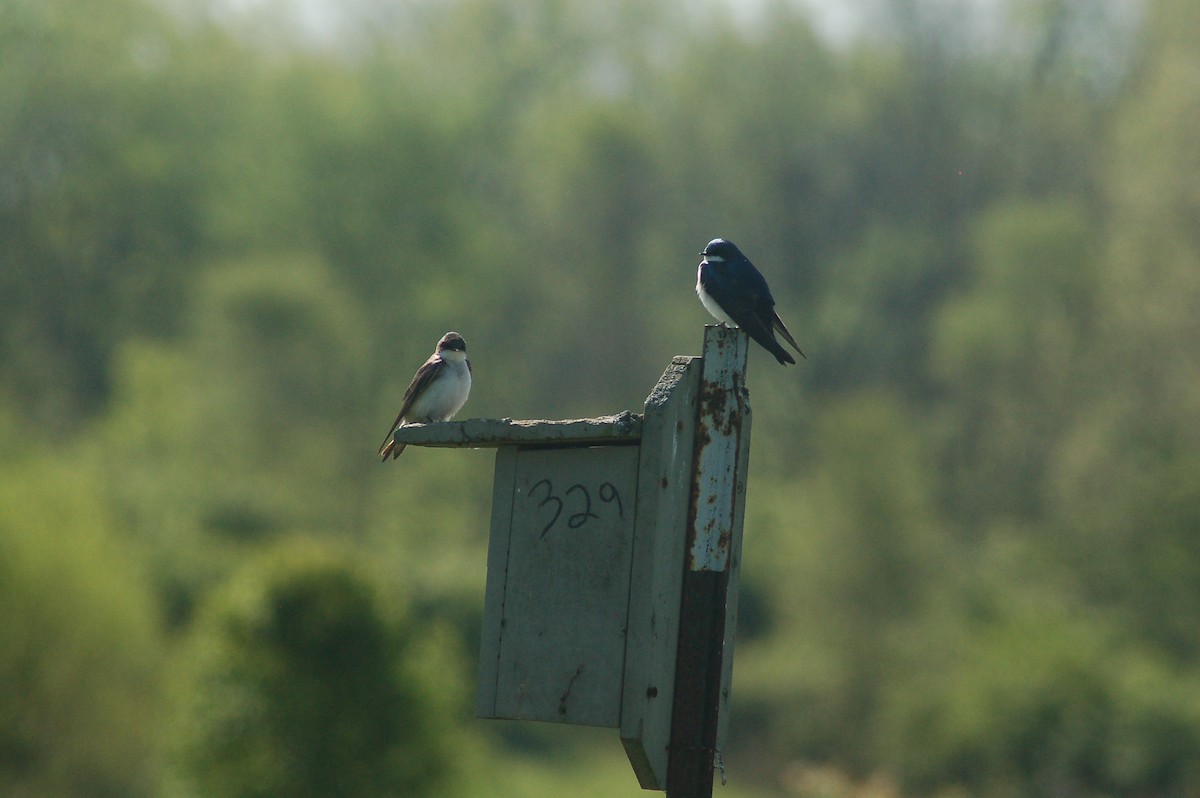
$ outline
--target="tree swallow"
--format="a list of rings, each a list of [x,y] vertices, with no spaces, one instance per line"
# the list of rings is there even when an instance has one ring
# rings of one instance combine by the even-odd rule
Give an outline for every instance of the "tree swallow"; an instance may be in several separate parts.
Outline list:
[[[775,302],[763,276],[733,242],[718,238],[709,242],[700,254],[704,257],[698,267],[696,291],[702,304],[719,322],[736,326],[747,332],[750,337],[774,355],[780,364],[795,364],[795,360],[774,337],[775,330],[803,357],[805,356],[774,309]]]
[[[393,436],[397,428],[406,423],[421,423],[449,420],[459,411],[468,399],[472,381],[470,362],[467,358],[465,341],[459,333],[451,331],[446,333],[438,342],[435,351],[416,372],[403,397],[402,406],[378,452],[385,463],[390,455],[393,459],[400,456],[406,444],[397,444]]]

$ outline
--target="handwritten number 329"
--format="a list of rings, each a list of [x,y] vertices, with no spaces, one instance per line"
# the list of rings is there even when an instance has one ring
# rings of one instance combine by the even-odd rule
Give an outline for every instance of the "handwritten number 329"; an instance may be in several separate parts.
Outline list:
[[[571,497],[573,493],[579,496],[571,502],[573,507],[581,505],[582,509],[569,515],[566,520],[569,529],[579,529],[591,518],[599,518],[598,514],[592,511],[592,497],[586,486],[577,483],[572,485],[563,493],[563,497]],[[545,486],[545,496],[538,505],[539,509],[548,505],[553,505],[553,515],[542,529],[539,538],[543,538],[555,525],[562,515],[567,503],[565,499],[555,495],[552,483],[549,479],[542,479],[531,487],[529,493],[530,499],[535,499],[534,495],[540,487]],[[604,482],[599,485],[598,496],[602,503],[616,503],[619,518],[623,520],[623,506],[619,493],[611,482]]]

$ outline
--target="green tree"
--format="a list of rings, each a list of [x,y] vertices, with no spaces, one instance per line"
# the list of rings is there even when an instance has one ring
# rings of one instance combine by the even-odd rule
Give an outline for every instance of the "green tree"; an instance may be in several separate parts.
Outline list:
[[[15,798],[67,795],[95,798],[157,795],[159,771],[157,735],[160,720],[163,650],[158,617],[137,552],[116,534],[115,518],[86,466],[62,463],[33,453],[0,463],[0,678],[0,793]]]
[[[1191,135],[1200,123],[1200,86],[1194,78],[1200,58],[1192,44],[1200,30],[1200,9],[1193,3],[1162,0],[1148,5],[1142,56],[1117,113],[1102,183],[1111,209],[1105,250],[1100,261],[1097,342],[1088,380],[1089,398],[1081,404],[1056,456],[1054,516],[1069,533],[1062,540],[1064,560],[1072,563],[1098,603],[1127,618],[1131,627],[1182,663],[1192,663],[1200,649],[1200,634],[1192,620],[1200,609],[1200,544],[1194,531],[1200,527],[1200,325],[1200,233],[1194,221],[1200,217],[1200,160]]]
[[[812,445],[816,467],[802,477],[780,482],[757,475],[749,499],[743,577],[753,596],[763,591],[772,597],[765,615],[766,634],[738,652],[737,707],[766,726],[772,739],[758,744],[781,746],[793,756],[834,760],[867,774],[878,752],[877,730],[886,685],[898,676],[910,633],[932,610],[955,595],[955,550],[934,514],[932,465],[929,447],[906,423],[903,408],[886,396],[865,394],[824,409]],[[746,730],[755,740],[763,729]]]
[[[1095,361],[1098,304],[1096,232],[1088,216],[1074,201],[1007,202],[982,213],[972,229],[973,273],[966,286],[940,305],[932,321],[931,372],[949,392],[943,412],[950,438],[946,448],[948,496],[955,511],[970,525],[995,517],[1040,518],[1049,492],[1048,472],[1059,443],[1091,389],[1090,370]]]
[[[0,370],[0,387],[45,433],[66,435],[62,418],[93,416],[108,396],[111,356],[122,338],[132,334],[157,335],[172,332],[188,287],[184,267],[204,241],[203,200],[209,187],[207,142],[221,139],[222,114],[203,91],[207,82],[193,69],[196,41],[182,36],[157,3],[135,0],[69,2],[16,0],[0,4],[0,197]],[[232,74],[230,59],[217,60]]]
[[[456,702],[455,658],[446,648],[446,641],[395,608],[363,566],[318,544],[299,542],[257,558],[205,604],[187,648],[188,663],[181,689],[179,763],[182,782],[201,796],[414,796],[431,794],[447,784],[454,733],[448,717]]]
[[[914,794],[925,794],[950,785],[974,794],[1052,796],[1083,794],[1183,795],[1195,791],[1200,775],[1194,753],[1200,743],[1200,682],[1127,635],[1113,617],[1088,606],[1070,570],[1017,527],[993,530],[954,600],[923,618],[907,641],[903,661],[886,685],[879,715],[880,757]]]
[[[376,429],[368,412],[375,404],[367,389],[370,339],[361,325],[359,305],[313,257],[297,256],[241,260],[213,267],[198,284],[176,345],[129,340],[115,358],[113,399],[98,452],[111,466],[105,479],[133,537],[150,551],[173,619],[183,620],[197,592],[227,569],[234,553],[289,530],[361,538],[365,530]]]

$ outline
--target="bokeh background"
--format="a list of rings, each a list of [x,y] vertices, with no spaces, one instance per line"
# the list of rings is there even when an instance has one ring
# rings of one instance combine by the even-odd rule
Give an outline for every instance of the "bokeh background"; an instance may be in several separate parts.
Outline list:
[[[1200,6],[1193,0],[846,0],[840,3],[598,0],[0,0],[0,794],[7,796],[639,796],[615,733],[471,719],[491,484],[490,452],[414,450],[384,467],[373,457],[412,373],[447,329],[463,332],[475,366],[475,391],[462,416],[573,418],[637,409],[672,355],[698,353],[707,316],[692,293],[698,250],[715,235],[734,239],[769,277],[782,314],[810,358],[785,370],[756,348],[748,377],[755,417],[728,770],[728,797],[1181,796],[1200,793]]]

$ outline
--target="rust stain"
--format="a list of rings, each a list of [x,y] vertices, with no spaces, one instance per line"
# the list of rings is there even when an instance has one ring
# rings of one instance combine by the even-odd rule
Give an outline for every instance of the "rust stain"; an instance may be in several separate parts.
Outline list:
[[[697,414],[693,454],[694,474],[698,474],[708,448],[719,438],[732,443],[734,451],[739,450],[742,438],[743,420],[748,410],[748,394],[735,372],[732,386],[727,387],[716,381],[702,381],[697,397]],[[686,545],[687,568],[694,571],[700,566],[699,558],[709,559],[714,552],[729,553],[732,541],[732,524],[726,525],[712,515],[712,508],[720,505],[720,497],[713,493],[705,493],[713,487],[693,479],[690,498]],[[735,493],[744,492],[744,485],[737,477],[737,463],[731,463],[727,468]],[[702,552],[696,550],[699,539],[706,541],[706,549],[715,544],[716,549]],[[709,516],[700,528],[696,528],[702,508],[711,508],[703,512]],[[736,343],[736,339],[718,341],[719,348],[723,350]]]
[[[724,388],[714,383],[705,383],[702,387],[700,399],[701,404],[699,417],[701,425],[714,424],[717,432],[724,436],[740,436],[747,398],[745,389],[738,387]]]

